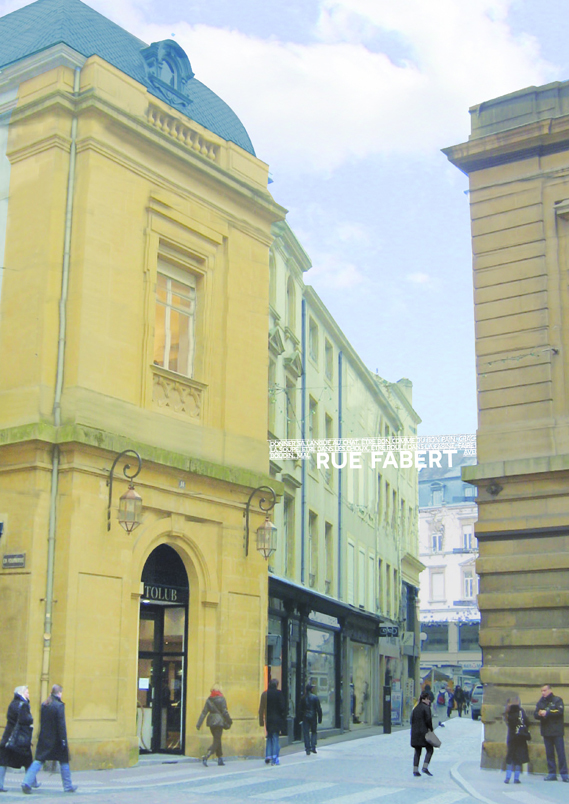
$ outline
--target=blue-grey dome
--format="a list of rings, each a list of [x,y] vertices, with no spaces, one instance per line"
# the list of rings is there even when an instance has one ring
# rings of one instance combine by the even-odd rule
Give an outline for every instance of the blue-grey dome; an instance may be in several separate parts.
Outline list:
[[[0,69],[59,43],[64,43],[87,58],[97,55],[146,87],[149,92],[180,111],[193,120],[224,139],[232,142],[254,155],[252,143],[243,125],[230,107],[213,92],[195,78],[186,55],[177,43],[169,40],[149,46],[79,0],[39,0],[0,18]]]

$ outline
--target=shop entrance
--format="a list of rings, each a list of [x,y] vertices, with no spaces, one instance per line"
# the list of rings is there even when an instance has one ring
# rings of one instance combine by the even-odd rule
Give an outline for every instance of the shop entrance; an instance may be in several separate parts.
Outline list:
[[[166,545],[161,545],[149,556],[142,574],[144,589],[140,610],[138,676],[137,729],[140,753],[171,753],[180,754],[184,753],[186,672],[187,660],[187,631],[189,588],[187,574],[182,561],[174,549]]]

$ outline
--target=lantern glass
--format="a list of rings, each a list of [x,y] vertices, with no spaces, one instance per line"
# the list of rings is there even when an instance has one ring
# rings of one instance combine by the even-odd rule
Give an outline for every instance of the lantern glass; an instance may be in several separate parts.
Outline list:
[[[127,533],[130,533],[141,524],[142,516],[142,498],[135,490],[133,485],[130,485],[126,493],[120,497],[118,511],[118,520],[120,525],[124,528]]]
[[[272,523],[267,515],[265,522],[261,527],[257,529],[257,549],[267,560],[272,554],[276,552],[277,546],[277,528]]]

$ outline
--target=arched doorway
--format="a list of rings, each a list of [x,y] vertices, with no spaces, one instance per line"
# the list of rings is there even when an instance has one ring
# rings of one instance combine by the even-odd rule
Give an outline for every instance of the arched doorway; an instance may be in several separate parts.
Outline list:
[[[140,751],[144,753],[161,752],[180,754],[184,752],[186,671],[187,663],[187,631],[189,590],[188,577],[182,560],[172,547],[164,544],[156,548],[148,557],[142,573],[144,589],[140,607],[138,678],[137,723]]]

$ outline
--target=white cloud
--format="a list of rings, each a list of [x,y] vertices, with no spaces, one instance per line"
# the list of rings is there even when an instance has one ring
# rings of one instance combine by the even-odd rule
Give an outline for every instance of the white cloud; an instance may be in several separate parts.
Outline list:
[[[362,272],[355,264],[335,255],[322,253],[318,257],[314,262],[309,274],[307,274],[306,279],[309,283],[315,285],[316,289],[323,286],[327,289],[342,290],[347,290],[360,285],[366,281],[366,278]]]
[[[352,161],[370,157],[391,158],[427,155],[468,136],[468,106],[528,85],[552,79],[554,69],[540,57],[538,45],[531,36],[515,36],[508,27],[507,16],[511,0],[320,0],[321,12],[312,43],[301,44],[247,35],[237,30],[222,29],[171,18],[164,24],[149,23],[155,7],[149,0],[90,0],[96,8],[148,42],[174,36],[187,52],[197,77],[227,101],[244,123],[260,157],[271,164],[277,176],[285,170],[328,173]],[[382,35],[395,36],[406,56],[394,63],[377,44]],[[15,2],[3,2],[0,7],[14,7]]]
[[[407,281],[413,284],[420,285],[426,285],[431,284],[433,280],[430,275],[425,273],[420,272],[416,272],[406,276]]]

